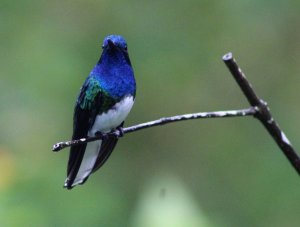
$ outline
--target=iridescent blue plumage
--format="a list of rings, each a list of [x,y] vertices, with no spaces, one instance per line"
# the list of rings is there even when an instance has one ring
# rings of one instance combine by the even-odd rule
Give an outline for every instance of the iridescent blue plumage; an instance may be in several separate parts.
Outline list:
[[[93,136],[98,131],[107,132],[116,128],[122,125],[132,106],[135,98],[136,86],[132,67],[128,54],[126,41],[121,36],[115,35],[110,35],[105,38],[103,42],[103,51],[100,59],[93,69],[82,87],[75,106],[74,115],[73,135],[71,139],[78,139],[89,136]],[[68,165],[67,178],[64,186],[69,189],[78,184],[82,184],[86,181],[90,174],[102,166],[111,153],[117,142],[117,138],[111,138],[98,141],[86,144],[71,147]]]
[[[133,76],[133,71],[128,55],[124,57],[124,53],[119,51],[117,52],[112,52],[108,49],[104,49],[102,56],[97,64],[92,71],[89,77],[95,77],[101,84],[102,88],[106,90],[111,96],[117,99],[121,98],[124,94],[128,93],[135,94],[135,80]]]

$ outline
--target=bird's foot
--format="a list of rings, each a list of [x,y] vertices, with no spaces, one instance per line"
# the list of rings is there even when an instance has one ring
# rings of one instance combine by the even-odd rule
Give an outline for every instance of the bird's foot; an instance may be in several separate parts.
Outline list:
[[[109,136],[105,133],[99,132],[101,131],[96,131],[95,134],[95,136],[101,136],[103,140],[104,139],[107,139],[108,137]]]
[[[116,137],[123,137],[124,136],[124,132],[123,127],[120,126],[116,128],[117,133],[118,131],[118,136]]]

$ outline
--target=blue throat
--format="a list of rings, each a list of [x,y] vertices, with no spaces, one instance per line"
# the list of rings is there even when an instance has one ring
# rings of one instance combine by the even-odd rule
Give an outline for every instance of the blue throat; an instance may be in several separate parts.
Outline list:
[[[136,85],[135,82],[133,70],[127,53],[120,50],[116,48],[117,49],[104,49],[104,50],[99,61],[94,68],[90,74],[90,76],[96,78],[100,83],[102,88],[108,95],[117,100],[121,99],[125,96],[130,95],[135,96]]]

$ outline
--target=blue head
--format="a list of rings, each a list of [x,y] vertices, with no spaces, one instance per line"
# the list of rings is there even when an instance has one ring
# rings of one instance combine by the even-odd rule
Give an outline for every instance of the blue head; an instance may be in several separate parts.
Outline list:
[[[127,48],[127,44],[125,40],[122,36],[118,35],[109,35],[104,39],[102,47],[103,51],[103,52],[99,61],[99,63],[110,64],[116,65],[119,64],[127,64],[131,66],[131,63],[128,55]]]
[[[127,51],[127,45],[126,41],[122,36],[118,35],[109,35],[104,39],[102,47],[103,49],[110,48],[119,48],[121,50]]]

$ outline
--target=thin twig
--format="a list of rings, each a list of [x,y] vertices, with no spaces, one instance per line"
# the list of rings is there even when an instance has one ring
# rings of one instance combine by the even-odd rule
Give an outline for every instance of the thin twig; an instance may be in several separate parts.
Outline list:
[[[122,129],[122,133],[118,130],[109,133],[103,134],[98,134],[93,137],[83,138],[76,140],[64,142],[59,142],[54,145],[52,150],[57,152],[64,148],[77,145],[86,143],[101,139],[104,137],[111,136],[120,137],[122,134],[134,132],[143,129],[175,122],[179,121],[196,119],[207,118],[222,118],[229,117],[248,116],[252,116],[256,114],[256,108],[252,107],[246,109],[234,110],[224,111],[208,112],[204,112],[188,114],[181,115],[169,117],[161,118],[160,119],[132,126]]]
[[[256,94],[254,90],[242,71],[237,64],[231,53],[229,53],[223,56],[223,60],[228,68],[246,97],[251,106],[257,108],[257,112],[254,116],[262,123],[273,138],[282,151],[298,173],[300,175],[300,159],[297,153],[292,146],[290,142],[284,132],[280,129],[278,125],[272,116],[269,108],[268,107],[266,102],[259,98]]]

